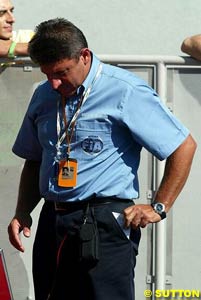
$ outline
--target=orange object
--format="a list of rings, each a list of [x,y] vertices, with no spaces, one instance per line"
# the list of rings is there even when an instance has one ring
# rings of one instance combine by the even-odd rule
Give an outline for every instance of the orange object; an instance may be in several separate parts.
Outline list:
[[[66,160],[63,160],[59,162],[59,167],[58,182],[58,186],[65,187],[75,187],[77,183],[77,166],[78,164],[76,159],[70,159]]]

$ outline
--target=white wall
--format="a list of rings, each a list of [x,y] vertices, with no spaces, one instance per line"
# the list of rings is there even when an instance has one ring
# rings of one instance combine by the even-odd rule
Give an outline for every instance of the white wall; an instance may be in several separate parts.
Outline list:
[[[151,54],[178,55],[182,55],[180,48],[181,43],[186,36],[196,34],[201,32],[201,4],[200,0],[151,0],[102,0],[98,1],[90,0],[83,0],[79,1],[71,0],[58,1],[52,0],[36,0],[32,2],[28,0],[12,0],[15,7],[16,24],[14,29],[34,29],[36,25],[45,20],[57,17],[65,17],[77,25],[85,34],[88,40],[90,48],[98,54],[142,54],[146,55]]]

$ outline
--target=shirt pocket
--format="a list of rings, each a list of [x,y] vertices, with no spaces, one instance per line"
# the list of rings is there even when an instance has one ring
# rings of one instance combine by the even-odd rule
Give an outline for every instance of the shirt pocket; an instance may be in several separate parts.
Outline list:
[[[97,120],[89,121],[83,120],[85,121],[79,121],[76,125],[76,130],[75,153],[76,157],[80,158],[83,160],[92,160],[90,159],[102,160],[107,157],[108,153],[112,146],[111,133],[111,125],[109,121],[105,120]]]

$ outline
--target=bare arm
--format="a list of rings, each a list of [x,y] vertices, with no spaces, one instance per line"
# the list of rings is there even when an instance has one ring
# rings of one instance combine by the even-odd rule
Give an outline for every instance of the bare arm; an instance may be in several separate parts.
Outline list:
[[[28,54],[27,50],[28,46],[28,44],[26,43],[17,43],[15,48],[14,55],[19,56],[27,56]],[[0,40],[0,57],[7,57],[9,49],[11,45],[12,41],[8,40],[9,41],[5,40]]]
[[[17,43],[15,49],[14,54],[17,56],[28,56],[28,43]]]
[[[196,143],[190,134],[186,139],[167,159],[163,177],[161,183],[155,196],[155,201],[159,202],[164,203],[166,208],[166,212],[168,212],[184,186],[189,174],[192,162],[196,148]],[[161,219],[159,215],[155,212],[149,204],[138,204],[140,205],[135,205],[128,208],[124,211],[125,215],[126,226],[132,225],[134,229],[139,226],[144,227],[150,223],[159,222]]]
[[[9,238],[11,243],[14,247],[20,251],[24,252],[24,248],[21,242],[19,235],[20,232],[23,231],[23,233],[26,237],[30,237],[30,228],[32,224],[32,220],[30,215],[33,210],[39,202],[41,198],[39,190],[39,175],[40,163],[32,161],[25,161],[24,168],[23,168],[20,180],[18,199],[15,215],[8,227]]]
[[[188,54],[194,58],[198,60],[201,60],[201,35],[199,34],[200,35],[196,35],[189,37],[187,37],[183,42],[181,46],[181,51],[187,54]]]

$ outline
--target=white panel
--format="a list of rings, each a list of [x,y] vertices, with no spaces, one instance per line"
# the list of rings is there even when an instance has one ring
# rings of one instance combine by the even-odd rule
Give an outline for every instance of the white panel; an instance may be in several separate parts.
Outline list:
[[[173,109],[175,114],[187,125],[198,144],[197,150],[189,178],[181,194],[174,205],[173,214],[173,247],[172,268],[173,274],[172,283],[172,289],[196,289],[200,290],[201,276],[201,265],[200,250],[201,248],[200,235],[201,217],[200,219],[201,203],[201,191],[200,187],[201,169],[201,133],[201,77],[201,69],[194,70],[192,69],[181,69],[179,70],[169,71],[169,77],[168,101],[173,101]]]

